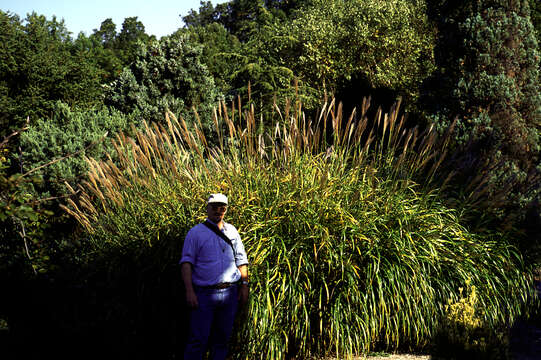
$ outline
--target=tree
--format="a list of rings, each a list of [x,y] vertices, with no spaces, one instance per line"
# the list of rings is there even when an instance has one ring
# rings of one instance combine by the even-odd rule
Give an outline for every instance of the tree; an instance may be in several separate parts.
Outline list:
[[[238,37],[241,42],[247,41],[255,30],[256,32],[259,22],[259,14],[264,8],[264,0],[234,0],[226,4],[228,5],[227,15],[224,19],[224,26],[234,35]]]
[[[222,14],[226,11],[227,7],[226,3],[218,4],[215,6],[209,1],[204,1],[200,0],[200,6],[198,11],[191,9],[188,15],[182,16],[182,19],[185,25],[185,27],[190,28],[203,27],[215,23],[224,24],[221,20]]]
[[[105,19],[101,24],[99,29],[94,29],[93,33],[90,37],[94,44],[94,48],[99,49],[99,44],[105,51],[97,49],[96,53],[101,62],[109,71],[114,63],[115,72],[117,69],[117,64],[122,64],[121,67],[128,66],[134,61],[137,52],[138,42],[147,43],[156,37],[146,34],[144,24],[135,17],[129,17],[124,19],[120,32],[117,32],[116,25],[111,18]],[[109,60],[104,62],[104,56]],[[112,78],[109,74],[108,79],[111,80]],[[117,59],[112,59],[113,56]]]
[[[541,42],[541,2],[540,2],[536,0],[530,0],[531,20],[534,27],[536,31],[537,40],[539,45]]]
[[[15,88],[18,83],[21,76],[22,59],[25,53],[25,44],[20,40],[24,33],[24,29],[18,16],[0,11],[0,115],[0,136],[7,136],[9,128],[15,128],[22,124],[22,116],[19,116],[17,120],[12,119],[16,114],[20,114],[22,109],[22,105],[16,94],[21,91]]]
[[[145,33],[145,28],[142,22],[137,20],[137,17],[129,17],[124,19],[121,30],[115,40],[116,49],[120,50],[121,56],[124,64],[129,65],[134,61],[137,55],[138,42],[148,43],[151,37]]]
[[[5,105],[0,110],[0,122],[3,131],[20,127],[28,115],[31,121],[48,114],[57,100],[61,100],[71,105],[86,106],[91,107],[100,103],[102,90],[100,86],[101,71],[84,52],[78,52],[74,46],[63,22],[59,22],[54,18],[48,21],[44,16],[31,13],[25,20],[25,24],[16,16],[0,11],[0,38],[3,49],[0,53],[0,104]]]
[[[110,139],[119,131],[129,132],[130,125],[136,122],[136,114],[127,116],[114,110],[92,110],[72,111],[67,104],[58,101],[50,118],[39,119],[17,131],[0,143],[0,239],[0,283],[11,277],[16,279],[50,271],[59,266],[59,259],[65,252],[74,250],[76,239],[72,222],[58,206],[69,192],[65,185],[66,182],[75,188],[89,169],[85,156],[105,160],[107,156],[115,153]],[[17,157],[17,172],[9,164],[9,143],[16,139],[15,134],[19,138],[17,142],[21,150]]]
[[[171,38],[178,38],[184,36],[188,36],[191,41],[201,44],[202,48],[201,60],[207,67],[221,93],[226,94],[232,92],[232,86],[231,82],[233,75],[238,69],[240,65],[239,59],[243,57],[241,44],[235,36],[228,33],[226,29],[219,23],[209,23],[208,25],[194,26],[183,29],[179,29]]]
[[[387,89],[395,93],[384,100],[394,99],[399,93],[412,102],[418,97],[420,85],[433,69],[434,31],[427,17],[423,1],[400,0],[373,2],[335,0],[330,1],[315,0],[300,2],[298,10],[291,12],[291,19],[277,17],[263,7],[258,12],[259,28],[247,43],[246,51],[250,56],[245,69],[273,69],[275,74],[291,74],[290,78],[297,78],[303,89],[306,108],[317,107],[317,102],[327,94],[332,94],[343,100],[356,95],[354,102],[359,102],[363,96],[371,95],[376,89]],[[254,84],[259,80],[251,76],[243,76]],[[283,87],[285,78],[281,75],[282,81],[277,82],[278,87]],[[270,85],[269,90],[275,91],[276,87]]]
[[[425,1],[419,0],[399,0],[375,2],[335,0],[331,1],[313,0],[286,1],[282,0],[252,1],[234,0],[219,7],[202,1],[199,13],[192,11],[184,20],[190,30],[215,22],[222,24],[228,32],[238,37],[243,47],[236,56],[236,68],[230,77],[232,94],[246,97],[251,84],[251,100],[272,112],[272,102],[276,99],[280,103],[286,98],[299,97],[303,102],[306,110],[315,109],[326,94],[332,94],[351,103],[358,103],[363,96],[384,93],[384,100],[390,105],[399,94],[413,102],[419,95],[421,82],[433,71],[434,30],[426,15]]]
[[[32,187],[40,182],[40,178],[34,174],[32,170],[18,173],[11,173],[9,164],[9,143],[16,136],[27,129],[27,124],[23,127],[14,131],[3,139],[0,143],[0,239],[0,283],[3,288],[9,288],[8,284],[16,279],[20,280],[29,276],[32,277],[39,273],[46,272],[51,268],[51,256],[57,248],[48,241],[52,238],[46,238],[46,231],[49,227],[52,213],[44,207],[47,199],[37,197],[31,192]]]
[[[205,26],[216,22],[223,25],[229,33],[235,36],[242,42],[246,42],[257,29],[260,24],[260,14],[265,8],[265,4],[264,0],[234,0],[227,2],[215,5],[214,7],[210,1],[200,1],[199,13],[192,9],[188,15],[182,18],[187,27]]]
[[[103,45],[103,47],[107,49],[111,49],[115,48],[116,38],[117,38],[116,25],[111,18],[108,18],[102,22],[99,29],[94,29],[92,36],[97,38],[99,42]]]
[[[106,103],[127,114],[138,109],[145,120],[163,122],[166,109],[193,121],[192,108],[196,108],[203,122],[208,126],[212,121],[212,109],[220,95],[212,77],[202,61],[202,47],[190,40],[188,36],[181,36],[177,38],[164,37],[159,41],[151,41],[148,45],[140,42],[135,60],[129,68],[125,68],[119,78],[106,88]]]
[[[534,204],[541,190],[541,186],[538,179],[541,174],[540,160],[541,99],[539,66],[540,56],[534,30],[530,18],[528,0],[476,0],[464,6],[452,6],[442,1],[430,11],[438,23],[440,37],[437,51],[438,71],[434,75],[430,89],[432,96],[427,98],[426,103],[432,111],[434,123],[443,130],[447,129],[453,118],[458,117],[456,142],[465,146],[462,161],[455,165],[466,181],[484,171],[490,196],[505,199],[504,203],[494,202],[497,211],[523,216],[527,208]]]
[[[286,17],[290,17],[294,11],[300,8],[309,1],[307,0],[265,0],[265,6],[270,10],[277,10],[282,13]]]
[[[88,61],[100,70],[100,84],[108,84],[119,76],[124,66],[121,59],[118,55],[115,49],[101,43],[100,38],[93,35],[87,37],[82,31],[74,42],[74,51],[88,59]]]

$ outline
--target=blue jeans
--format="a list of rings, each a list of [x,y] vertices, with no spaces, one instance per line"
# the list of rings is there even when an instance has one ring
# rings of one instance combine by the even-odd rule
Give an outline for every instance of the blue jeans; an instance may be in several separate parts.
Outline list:
[[[238,305],[238,288],[236,284],[232,286],[224,289],[195,288],[195,292],[198,300],[198,308],[192,310],[190,314],[190,333],[184,355],[184,360],[201,360],[204,353],[208,346],[211,352],[211,360],[225,360],[227,353],[227,347],[232,331],[234,321]]]

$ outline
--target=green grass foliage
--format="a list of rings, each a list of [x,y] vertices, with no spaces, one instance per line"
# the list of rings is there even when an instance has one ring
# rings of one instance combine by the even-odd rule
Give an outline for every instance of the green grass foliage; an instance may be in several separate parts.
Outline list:
[[[423,133],[406,129],[397,104],[388,114],[378,112],[375,119],[367,119],[368,100],[361,109],[349,117],[343,117],[340,105],[326,103],[313,121],[305,119],[300,104],[291,104],[277,111],[283,125],[264,130],[252,110],[239,114],[240,104],[227,108],[223,103],[215,113],[214,148],[198,126],[190,127],[170,114],[164,124],[149,124],[133,138],[118,134],[114,145],[120,161],[98,162],[90,158],[91,170],[77,201],[69,201],[65,209],[86,227],[95,252],[107,256],[153,257],[154,264],[170,264],[178,261],[183,238],[189,228],[204,219],[205,200],[210,192],[223,191],[232,201],[226,219],[238,227],[249,255],[252,287],[248,312],[235,341],[235,359],[278,359],[333,355],[348,356],[373,350],[420,349],[427,346],[445,312],[449,299],[455,303],[461,296],[459,289],[468,278],[476,288],[483,319],[489,324],[508,323],[520,314],[522,304],[528,299],[530,282],[522,271],[521,258],[503,235],[495,233],[474,234],[462,225],[458,213],[444,205],[432,181],[444,156],[445,139],[438,139],[432,128]]]

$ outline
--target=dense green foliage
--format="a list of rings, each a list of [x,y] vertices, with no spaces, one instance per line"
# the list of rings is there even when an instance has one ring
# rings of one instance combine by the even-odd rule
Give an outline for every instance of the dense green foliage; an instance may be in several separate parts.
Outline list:
[[[88,37],[81,33],[75,41],[75,45],[79,48],[91,53],[91,57],[104,72],[102,80],[102,83],[107,83],[116,79],[122,71],[123,67],[130,65],[135,59],[139,42],[147,43],[155,38],[146,34],[144,26],[136,17],[129,17],[124,20],[120,33],[116,32],[116,25],[110,18],[103,21],[98,29],[94,29],[94,32]]]
[[[137,135],[138,145],[122,135],[115,147],[118,151],[119,163],[92,161],[91,179],[77,204],[71,200],[69,212],[88,229],[94,252],[110,260],[113,268],[126,257],[161,267],[175,260],[180,245],[174,234],[187,232],[192,225],[204,219],[204,199],[208,191],[223,191],[230,195],[232,204],[228,217],[239,226],[249,255],[253,292],[247,321],[238,335],[236,358],[279,359],[297,357],[356,354],[375,348],[396,349],[401,346],[419,348],[427,347],[449,299],[456,300],[460,295],[459,289],[470,277],[477,288],[487,326],[508,323],[521,313],[522,305],[529,297],[529,282],[523,272],[520,257],[504,234],[488,232],[476,234],[463,227],[459,214],[442,204],[429,182],[438,166],[431,166],[430,159],[443,160],[434,132],[413,138],[413,132],[404,131],[397,108],[379,124],[385,141],[375,139],[371,145],[363,145],[362,138],[373,137],[375,131],[365,126],[369,119],[361,117],[342,127],[340,113],[330,107],[322,112],[324,118],[333,119],[333,146],[328,148],[318,129],[303,122],[301,112],[291,113],[286,122],[290,125],[280,133],[264,132],[258,137],[254,113],[246,113],[234,123],[222,108],[222,120],[236,146],[228,146],[219,134],[221,146],[211,149],[197,128],[191,132],[173,119],[165,128],[151,127]],[[424,186],[412,180],[421,175],[425,176]]]
[[[16,135],[2,143],[1,182],[1,239],[0,249],[2,285],[12,277],[24,279],[59,268],[62,255],[60,248],[67,244],[72,249],[76,239],[66,242],[66,238],[74,238],[72,221],[59,211],[54,199],[66,192],[61,185],[63,181],[78,182],[84,175],[86,168],[83,158],[84,148],[108,131],[111,136],[117,131],[137,122],[133,116],[110,112],[106,109],[98,110],[104,101],[102,84],[115,78],[124,65],[124,58],[117,48],[132,48],[137,41],[148,38],[141,35],[145,28],[134,19],[128,18],[121,33],[128,34],[133,33],[128,25],[133,23],[138,30],[136,40],[123,35],[122,41],[116,40],[120,35],[114,35],[115,45],[106,44],[94,36],[87,37],[81,33],[74,41],[63,23],[32,12],[23,20],[15,15],[0,10],[0,106],[0,134],[2,138],[14,131]],[[86,149],[86,155],[101,157],[109,150],[105,141]]]
[[[192,42],[202,45],[202,53],[200,59],[202,63],[206,66],[220,92],[225,95],[234,92],[231,82],[233,74],[237,71],[239,59],[243,57],[242,53],[241,44],[237,38],[229,33],[223,26],[217,23],[211,23],[207,25],[180,29],[170,37],[174,40],[188,36]]]
[[[88,358],[102,357],[116,346],[118,357],[173,358],[181,352],[185,320],[177,264],[185,231],[203,217],[202,204],[209,191],[227,191],[234,203],[228,216],[242,231],[253,267],[254,295],[236,349],[250,358],[276,358],[358,353],[372,349],[425,348],[442,318],[451,318],[444,305],[461,303],[460,289],[470,277],[478,294],[475,322],[484,332],[519,316],[530,285],[530,264],[540,264],[541,234],[541,113],[540,68],[541,2],[534,0],[384,0],[233,0],[214,5],[208,1],[182,17],[186,26],[159,40],[145,33],[145,25],[135,17],[127,17],[119,27],[108,17],[90,36],[80,33],[74,38],[62,22],[33,13],[23,19],[0,10],[0,139],[15,134],[0,145],[0,288],[0,324],[8,323],[17,349],[32,358],[27,342],[49,346],[58,359],[57,338],[66,338],[77,347],[104,351]],[[367,95],[386,112],[400,95],[403,107],[391,109],[388,117],[360,102]],[[231,103],[232,109],[214,108],[222,98]],[[164,117],[168,110],[178,117],[180,125]],[[70,216],[58,206],[69,201]],[[36,346],[35,358],[42,357],[43,348]],[[356,107],[351,119],[341,115]],[[327,104],[335,96],[340,106]]]
[[[297,81],[298,77],[289,66],[282,54],[278,54],[274,46],[283,47],[279,42],[273,40],[276,30],[272,25],[286,18],[285,12],[292,16],[291,11],[300,5],[292,2],[235,1],[214,6],[209,2],[202,2],[198,13],[193,11],[183,19],[188,27],[181,32],[194,34],[196,38],[203,40],[204,51],[218,56],[204,57],[203,60],[214,75],[214,69],[224,70],[214,77],[226,97],[233,98],[240,96],[248,106],[253,104],[265,114],[268,120],[273,112],[273,101],[283,105],[286,98],[301,97],[306,109],[315,109],[320,101],[313,88],[301,81]],[[227,39],[222,35],[217,39],[208,35],[218,29],[225,30],[228,35]],[[226,87],[221,86],[222,81],[227,83]]]
[[[130,132],[130,125],[136,125],[140,118],[137,113],[126,115],[115,110],[71,110],[67,104],[58,102],[55,107],[51,118],[39,119],[20,135],[21,161],[24,171],[38,167],[47,163],[52,159],[57,159],[70,155],[67,159],[55,163],[33,172],[42,178],[42,183],[36,190],[43,196],[60,195],[66,192],[64,184],[66,182],[75,187],[83,179],[82,176],[89,170],[84,158],[89,157],[100,159],[105,159],[112,154],[113,147],[110,140],[120,131]]]
[[[536,31],[538,44],[541,43],[541,3],[538,1],[534,0],[530,0],[531,20],[534,27]]]
[[[371,95],[373,89],[386,89],[385,96],[399,94],[412,101],[418,97],[422,81],[429,75],[433,68],[434,31],[426,15],[424,1],[395,1],[385,2],[347,1],[329,1],[291,2],[235,1],[214,6],[203,2],[198,13],[194,12],[184,18],[190,32],[200,32],[211,24],[220,24],[242,43],[242,48],[230,47],[228,51],[221,52],[218,61],[229,67],[218,78],[228,77],[230,86],[229,93],[242,96],[246,103],[249,97],[267,115],[272,114],[272,103],[285,104],[285,98],[300,97],[306,111],[316,111],[325,95],[334,94],[350,104],[359,104],[363,96]],[[214,44],[204,41],[205,47],[214,48]],[[236,19],[235,23],[229,22],[231,17]],[[216,62],[215,58],[206,58],[211,61]],[[385,97],[384,102],[393,101]],[[232,68],[230,60],[235,60]]]
[[[75,41],[71,39],[70,34],[63,21],[47,20],[45,16],[32,13],[23,21],[16,15],[0,11],[0,40],[2,48],[0,55],[0,117],[1,135],[6,135],[8,130],[20,128],[27,116],[32,121],[50,116],[57,101],[62,101],[72,107],[90,108],[103,103],[103,90],[101,84],[114,80],[120,73],[123,67],[131,63],[135,58],[138,42],[149,42],[153,38],[144,33],[144,25],[134,17],[125,19],[121,30],[117,35],[115,24],[109,19],[105,20],[100,28],[89,37],[79,34]]]
[[[55,18],[48,20],[43,16],[32,13],[26,18],[24,23],[15,15],[0,11],[0,41],[3,49],[0,53],[0,124],[2,135],[6,135],[8,129],[15,129],[21,127],[27,115],[33,121],[39,117],[45,117],[49,114],[57,100],[61,100],[72,106],[91,107],[102,102],[100,85],[101,69],[95,66],[87,53],[79,51],[70,41],[68,31],[63,22],[58,22]]]
[[[123,71],[119,78],[106,88],[106,103],[125,113],[138,111],[145,120],[158,122],[162,120],[166,111],[169,110],[180,116],[186,117],[194,121],[193,111],[195,107],[207,129],[212,121],[212,109],[218,100],[220,95],[207,68],[201,61],[202,47],[190,41],[189,37],[185,36],[173,39],[164,38],[159,41],[152,41],[148,44],[140,43],[135,61]]]
[[[464,7],[443,7],[432,9],[439,19],[442,30],[439,41],[438,57],[439,67],[428,97],[435,124],[445,131],[454,117],[458,116],[457,144],[464,147],[463,156],[455,165],[467,181],[482,173],[487,179],[488,192],[494,201],[490,206],[506,215],[524,216],[528,208],[539,196],[541,107],[540,76],[540,56],[534,30],[530,21],[527,1],[476,1]],[[441,96],[447,97],[445,102],[436,101]]]
[[[0,239],[0,283],[5,284],[10,277],[17,278],[26,278],[34,276],[38,273],[47,272],[54,265],[51,261],[51,255],[56,249],[54,245],[48,242],[49,239],[45,236],[46,231],[50,226],[52,212],[43,207],[45,200],[35,196],[32,191],[33,187],[41,183],[40,177],[35,175],[33,169],[18,173],[10,173],[8,164],[9,154],[9,140],[27,128],[22,128],[14,132],[2,140],[0,144]]]
[[[58,102],[54,106],[52,118],[38,119],[28,126],[18,131],[16,139],[13,135],[9,140],[17,140],[21,152],[12,158],[12,163],[16,162],[18,172],[9,171],[9,141],[3,142],[0,166],[0,217],[2,241],[0,245],[0,272],[21,276],[39,272],[47,272],[59,266],[52,259],[64,247],[72,248],[74,244],[67,244],[65,238],[71,227],[71,222],[63,213],[59,212],[55,200],[61,200],[67,191],[65,182],[75,188],[89,169],[85,158],[90,157],[105,159],[114,153],[110,139],[119,131],[131,132],[130,126],[137,123],[137,114],[127,116],[114,110],[72,110],[66,103]]]
[[[420,83],[429,75],[432,68],[434,39],[432,26],[427,19],[424,1],[410,1],[398,0],[378,2],[337,0],[333,1],[320,1],[316,0],[301,8],[292,21],[284,21],[270,29],[272,43],[266,48],[271,58],[281,58],[294,70],[295,74],[315,88],[324,88],[331,93],[335,93],[341,87],[387,88],[410,97],[416,97]],[[273,54],[272,49],[277,49],[277,53]]]
[[[266,21],[268,11],[273,10],[274,15],[278,15],[277,11],[284,10],[289,11],[298,6],[296,1],[284,1],[246,0],[236,0],[218,4],[214,7],[210,1],[201,1],[199,11],[192,10],[189,14],[183,17],[184,24],[190,28],[203,27],[213,23],[221,24],[229,33],[237,37],[243,42],[248,41],[259,29],[262,24]],[[284,15],[282,11],[279,15]]]

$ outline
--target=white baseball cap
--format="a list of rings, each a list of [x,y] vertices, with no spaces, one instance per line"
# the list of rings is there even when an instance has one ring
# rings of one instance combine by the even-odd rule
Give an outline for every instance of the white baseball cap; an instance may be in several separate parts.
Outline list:
[[[224,194],[218,193],[214,193],[216,194],[211,194],[208,199],[207,204],[216,203],[222,203],[227,205],[228,203],[228,198]]]

